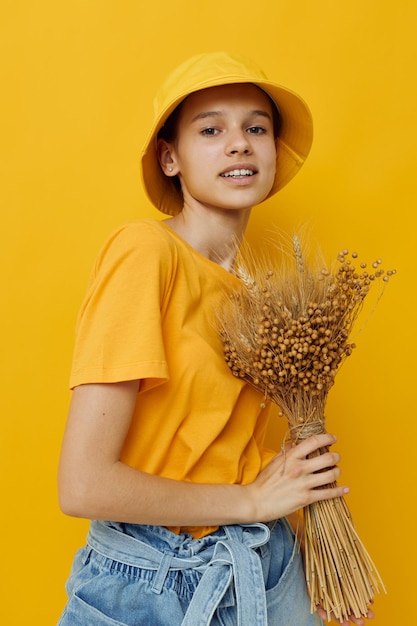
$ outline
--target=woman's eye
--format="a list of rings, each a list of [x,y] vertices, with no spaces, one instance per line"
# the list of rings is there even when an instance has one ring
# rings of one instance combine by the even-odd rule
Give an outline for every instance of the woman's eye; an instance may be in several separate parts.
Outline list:
[[[266,132],[266,129],[262,127],[258,126],[252,126],[247,129],[247,132],[251,134],[262,134]]]
[[[219,132],[218,129],[211,127],[209,127],[204,129],[200,132],[204,135],[211,136],[215,135]]]

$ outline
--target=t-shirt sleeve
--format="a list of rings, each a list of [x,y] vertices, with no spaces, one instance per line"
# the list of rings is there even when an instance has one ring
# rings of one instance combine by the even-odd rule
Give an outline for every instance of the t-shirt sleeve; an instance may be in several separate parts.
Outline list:
[[[164,346],[161,318],[161,309],[166,291],[169,287],[175,256],[175,252],[159,229],[150,223],[137,221],[122,227],[111,236],[98,256],[91,277],[87,293],[78,317],[73,362],[70,379],[70,387],[90,383],[112,383],[143,378],[147,388],[168,380],[168,369]]]

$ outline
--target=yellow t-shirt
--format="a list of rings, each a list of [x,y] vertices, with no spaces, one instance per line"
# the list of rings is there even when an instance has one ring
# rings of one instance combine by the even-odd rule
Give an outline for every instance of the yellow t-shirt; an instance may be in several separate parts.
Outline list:
[[[217,315],[225,290],[239,286],[238,279],[220,266],[198,253],[175,233],[166,223],[152,220],[137,220],[119,228],[108,240],[96,261],[85,300],[78,319],[74,357],[70,383],[71,387],[88,383],[108,383],[142,379],[132,423],[120,459],[132,467],[153,474],[180,480],[207,483],[245,484],[252,482],[274,453],[262,447],[269,410],[261,408],[263,397],[247,384],[232,375],[224,359],[222,343],[216,325]],[[171,528],[171,530],[189,532],[195,537],[201,537],[215,529],[206,527]]]

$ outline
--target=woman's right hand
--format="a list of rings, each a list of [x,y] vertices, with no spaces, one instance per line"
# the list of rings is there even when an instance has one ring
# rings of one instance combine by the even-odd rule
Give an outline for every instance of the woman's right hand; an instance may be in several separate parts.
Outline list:
[[[308,458],[313,454],[324,448],[329,447],[335,443],[336,439],[333,435],[326,433],[312,436],[297,445],[290,444],[274,457],[267,467],[262,471],[254,482],[245,486],[254,509],[253,516],[255,521],[268,521],[286,516],[314,502],[343,496],[350,490],[345,486],[338,486],[334,484],[340,474],[337,464],[340,460],[340,454],[330,451]]]

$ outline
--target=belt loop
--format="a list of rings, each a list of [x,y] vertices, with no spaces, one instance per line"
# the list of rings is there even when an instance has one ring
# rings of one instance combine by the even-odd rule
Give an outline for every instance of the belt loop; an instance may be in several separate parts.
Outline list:
[[[171,566],[171,563],[173,559],[173,554],[164,554],[160,562],[159,567],[156,574],[153,585],[151,589],[154,593],[159,594],[161,593],[166,577]]]

